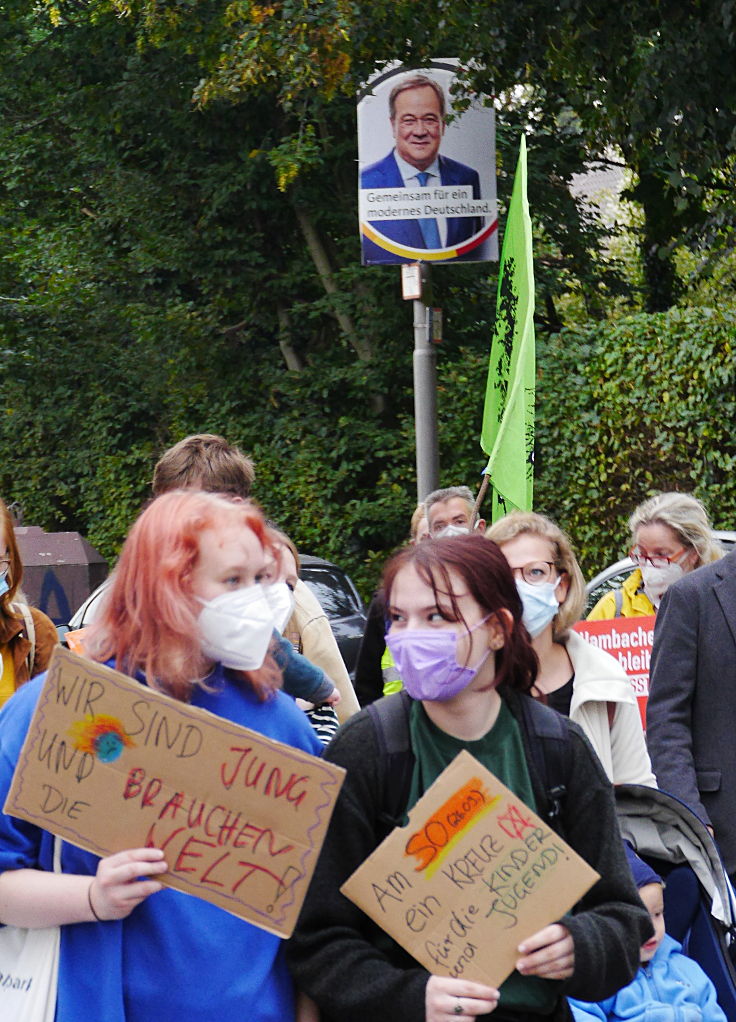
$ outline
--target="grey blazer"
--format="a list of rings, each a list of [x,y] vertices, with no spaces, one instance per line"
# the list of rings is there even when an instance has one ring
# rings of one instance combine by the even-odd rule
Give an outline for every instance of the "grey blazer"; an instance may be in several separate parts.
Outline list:
[[[652,763],[660,788],[682,799],[712,828],[730,877],[736,876],[736,550],[720,560],[687,574],[666,591],[656,618],[650,675],[650,691],[647,710],[647,739]]]

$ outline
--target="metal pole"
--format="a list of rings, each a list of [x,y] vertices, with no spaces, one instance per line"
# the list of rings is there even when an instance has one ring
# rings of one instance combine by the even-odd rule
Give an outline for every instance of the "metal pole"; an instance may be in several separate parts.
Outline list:
[[[429,308],[420,300],[413,300],[414,320],[414,337],[413,370],[415,402],[415,420],[417,487],[417,498],[419,503],[439,485],[439,460],[437,430],[436,369],[436,354],[429,337]]]

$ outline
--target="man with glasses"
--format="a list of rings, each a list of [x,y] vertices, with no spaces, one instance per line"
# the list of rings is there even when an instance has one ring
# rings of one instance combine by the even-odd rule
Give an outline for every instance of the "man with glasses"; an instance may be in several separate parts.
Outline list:
[[[438,153],[445,128],[446,104],[443,88],[428,75],[416,74],[399,80],[389,94],[389,115],[395,146],[389,154],[361,172],[361,189],[409,189],[414,196],[429,193],[437,186],[471,186],[473,199],[481,199],[479,174],[474,169]],[[456,247],[482,229],[483,218],[464,216],[370,221],[371,227],[389,239],[411,248],[436,250]],[[366,264],[406,262],[405,258],[380,247],[368,238],[363,237],[363,253]],[[423,209],[425,201],[419,199],[410,201],[412,206]]]
[[[650,672],[650,690],[647,709],[647,741],[660,787],[680,798],[712,829],[731,880],[736,880],[736,648],[736,551],[683,576],[667,588],[657,612]]]

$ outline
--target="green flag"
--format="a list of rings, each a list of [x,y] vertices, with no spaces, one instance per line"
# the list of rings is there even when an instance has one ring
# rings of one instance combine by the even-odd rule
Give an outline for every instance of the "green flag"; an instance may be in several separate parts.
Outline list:
[[[534,288],[531,223],[527,198],[526,143],[522,135],[511,201],[509,207],[499,270],[495,325],[491,348],[480,446],[489,458],[486,470],[492,490],[492,522],[513,509],[532,510],[535,382]]]

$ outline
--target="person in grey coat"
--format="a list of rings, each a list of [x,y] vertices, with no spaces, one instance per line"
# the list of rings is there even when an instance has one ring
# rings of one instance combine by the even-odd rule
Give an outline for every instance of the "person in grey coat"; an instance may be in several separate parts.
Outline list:
[[[732,882],[736,876],[736,675],[736,550],[722,559],[686,575],[671,586],[664,595],[656,619],[650,674],[650,689],[647,711],[647,738],[652,763],[661,789],[682,799],[712,830]]]

